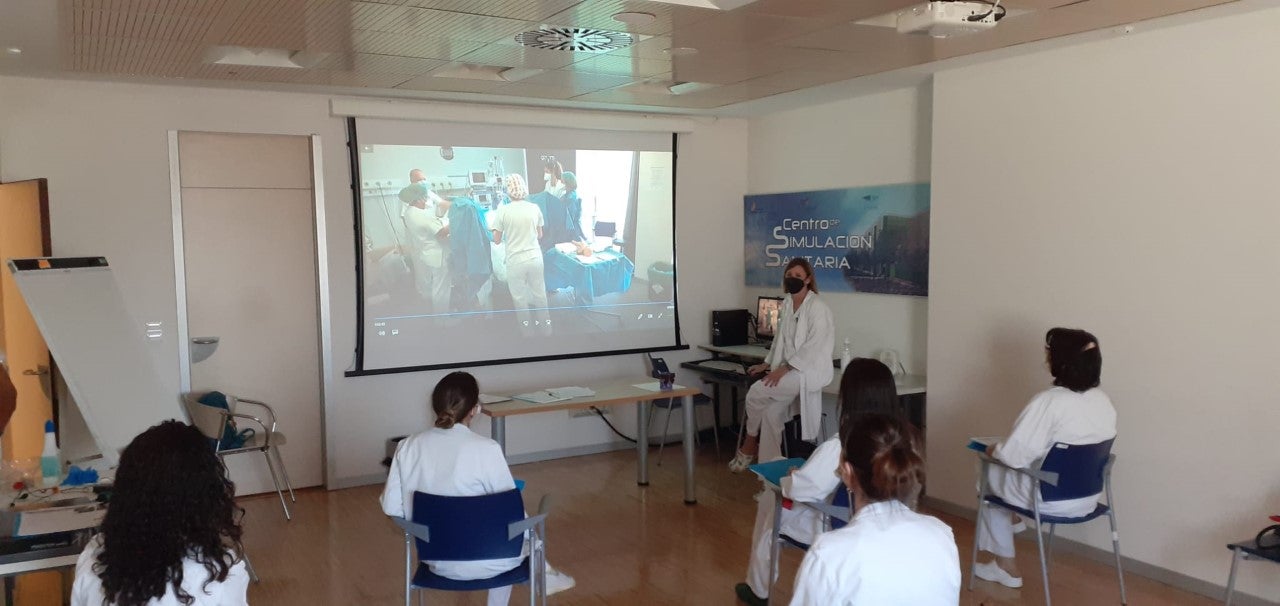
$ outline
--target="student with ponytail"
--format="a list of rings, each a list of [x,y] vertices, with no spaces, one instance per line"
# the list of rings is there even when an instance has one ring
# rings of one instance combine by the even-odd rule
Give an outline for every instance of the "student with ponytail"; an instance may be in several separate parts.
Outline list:
[[[516,487],[502,450],[496,442],[472,432],[468,426],[480,410],[478,384],[470,373],[458,371],[446,375],[433,389],[431,401],[435,419],[433,428],[402,440],[397,447],[381,500],[382,507],[386,515],[410,519],[414,491],[443,496],[476,496],[509,491]],[[522,557],[504,559],[472,561],[425,562],[436,575],[458,580],[471,580],[489,578],[507,572],[522,562]],[[549,567],[547,573],[547,593],[551,594],[573,587],[574,579]],[[506,605],[509,601],[512,588],[508,586],[489,590],[488,606]]]
[[[956,606],[959,600],[960,576],[958,553],[951,529],[938,519],[912,511],[924,479],[924,461],[918,433],[909,423],[897,417],[883,414],[860,415],[841,427],[842,454],[838,474],[850,494],[854,510],[853,520],[844,528],[821,535],[808,551],[796,578],[792,606],[833,606],[877,604],[910,604],[914,606]]]

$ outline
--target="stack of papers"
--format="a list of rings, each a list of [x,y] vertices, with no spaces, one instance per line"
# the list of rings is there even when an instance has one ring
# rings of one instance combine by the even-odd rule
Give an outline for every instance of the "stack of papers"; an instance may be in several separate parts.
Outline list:
[[[14,535],[21,537],[42,535],[98,527],[102,522],[107,510],[94,504],[78,507],[59,508],[22,512],[18,516]]]
[[[568,386],[535,391],[522,394],[517,394],[512,398],[533,403],[542,404],[567,400],[580,397],[592,396],[596,393],[588,388],[573,386]]]
[[[513,398],[506,396],[500,396],[481,393],[479,396],[479,401],[483,404],[487,405],[502,402],[509,401]]]

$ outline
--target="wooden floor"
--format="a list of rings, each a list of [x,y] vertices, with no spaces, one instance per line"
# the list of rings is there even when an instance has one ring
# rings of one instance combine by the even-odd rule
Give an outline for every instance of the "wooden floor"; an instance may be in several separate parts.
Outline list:
[[[637,604],[736,605],[732,586],[744,579],[758,480],[751,474],[731,475],[707,446],[698,458],[699,504],[683,505],[679,447],[667,450],[664,466],[651,465],[651,485],[644,489],[635,484],[635,452],[626,451],[515,466],[514,475],[527,481],[525,504],[532,511],[544,493],[555,498],[548,526],[549,562],[577,579],[576,588],[550,597],[549,603],[567,605]],[[378,503],[380,485],[330,492],[317,489],[299,491],[293,522],[285,522],[275,495],[245,498],[245,545],[262,581],[249,589],[250,603],[256,606],[309,604],[360,605],[403,604],[403,535],[383,516]],[[1059,553],[1052,562],[1052,589],[1057,605],[1119,603],[1114,569],[1079,557]],[[1033,543],[1019,542],[1019,555],[1026,585],[1015,591],[978,580],[974,592],[961,591],[961,605],[1042,604],[1043,598]],[[1132,575],[1126,576],[1130,604],[1216,604],[1211,600]],[[784,549],[775,604],[787,604],[801,552]],[[944,515],[940,517],[954,529],[965,570],[973,536],[972,522]],[[430,593],[428,604],[484,604],[484,595]],[[526,604],[527,594],[518,586],[510,603]]]

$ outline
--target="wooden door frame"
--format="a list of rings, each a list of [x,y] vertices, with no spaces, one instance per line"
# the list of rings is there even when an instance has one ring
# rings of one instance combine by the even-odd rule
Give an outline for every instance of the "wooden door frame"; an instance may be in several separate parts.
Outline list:
[[[333,414],[327,396],[332,390],[333,371],[328,252],[321,139],[319,135],[298,135],[294,133],[262,133],[229,132],[225,134],[308,136],[311,165],[314,255],[316,272],[318,325],[320,360],[320,396],[321,464],[324,487],[331,488],[336,486],[336,460],[329,454],[335,451],[329,428],[333,426]],[[178,342],[179,378],[180,392],[185,395],[191,388],[190,339],[188,321],[185,252],[183,237],[182,191],[178,140],[180,132],[210,132],[169,130],[168,135],[171,203],[175,277],[176,307],[176,330]]]
[[[41,231],[41,255],[45,257],[52,257],[51,225],[49,203],[48,181],[45,177],[6,182],[0,181],[0,185],[14,185],[33,181],[37,184]],[[60,434],[60,417],[56,378],[58,373],[57,365],[50,352],[48,365],[50,370],[48,377],[52,419]],[[5,260],[0,260],[1,264]]]

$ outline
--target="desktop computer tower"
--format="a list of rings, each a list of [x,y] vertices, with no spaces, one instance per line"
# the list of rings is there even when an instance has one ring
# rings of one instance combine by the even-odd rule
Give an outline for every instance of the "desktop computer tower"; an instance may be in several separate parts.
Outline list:
[[[750,319],[748,309],[734,309],[730,310],[712,310],[712,346],[723,346],[744,345],[748,343],[748,326]]]

